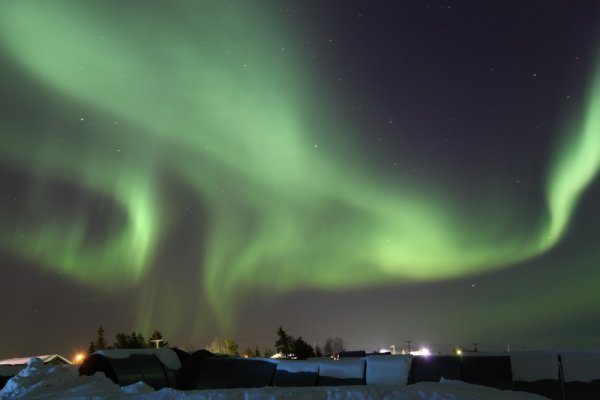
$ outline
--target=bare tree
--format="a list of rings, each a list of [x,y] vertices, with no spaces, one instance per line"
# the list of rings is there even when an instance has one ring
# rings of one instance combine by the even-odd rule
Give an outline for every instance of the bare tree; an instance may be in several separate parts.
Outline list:
[[[337,337],[333,338],[329,337],[326,341],[325,344],[323,348],[323,352],[330,355],[335,356],[344,351],[345,351],[345,345],[344,341],[341,337]]]
[[[224,353],[225,351],[225,346],[221,338],[217,337],[215,337],[211,343],[207,346],[206,345],[206,350],[207,350],[213,353]]]

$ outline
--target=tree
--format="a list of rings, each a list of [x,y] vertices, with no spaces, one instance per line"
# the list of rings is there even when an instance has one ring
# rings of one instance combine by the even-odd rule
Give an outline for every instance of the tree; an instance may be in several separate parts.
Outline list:
[[[261,355],[260,351],[258,347],[256,347],[254,352],[254,356],[260,358],[261,356]]]
[[[292,348],[293,338],[288,335],[283,329],[281,325],[277,331],[278,340],[275,343],[275,347],[277,352],[281,353],[284,358],[288,358],[292,352]]]
[[[232,356],[237,356],[239,355],[238,350],[238,344],[232,339],[226,339],[225,342],[225,353]]]
[[[225,347],[222,340],[218,337],[215,337],[211,343],[206,347],[207,350],[213,353],[224,353],[225,351]]]
[[[128,335],[122,332],[116,334],[116,341],[113,347],[117,349],[140,349],[148,347],[148,343],[144,337],[141,333],[136,333],[134,329],[130,335]]]
[[[265,358],[270,358],[273,354],[273,350],[270,348],[265,348],[263,353]]]
[[[87,351],[88,355],[90,355],[95,352],[97,351],[96,345],[95,345],[94,341],[91,341]]]
[[[154,348],[157,347],[168,347],[169,344],[164,338],[160,331],[156,330],[154,330],[154,331],[148,340],[148,347]]]
[[[345,345],[343,340],[341,337],[337,337],[333,338],[329,337],[326,341],[324,346],[323,349],[324,353],[329,355],[336,356],[340,353],[344,351],[345,351]]]
[[[254,354],[253,350],[249,347],[248,347],[242,352],[242,356],[246,358],[249,358],[254,357]]]
[[[315,356],[318,357],[322,357],[323,355],[323,353],[320,347],[321,346],[316,345],[315,350]]]
[[[297,359],[305,360],[310,357],[315,357],[315,352],[312,346],[311,346],[305,341],[300,337],[293,341],[292,346],[292,352]]]
[[[104,330],[102,325],[99,325],[98,329],[97,330],[97,337],[95,341],[91,341],[87,351],[89,355],[99,350],[102,350],[107,348],[107,347]]]
[[[101,350],[106,349],[107,345],[106,342],[104,329],[102,325],[99,325],[99,327],[97,331],[97,338],[95,344],[95,346],[97,350]]]

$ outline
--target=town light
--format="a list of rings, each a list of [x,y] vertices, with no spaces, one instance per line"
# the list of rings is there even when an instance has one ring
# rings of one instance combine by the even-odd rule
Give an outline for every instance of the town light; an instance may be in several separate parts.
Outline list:
[[[76,354],[73,359],[73,364],[82,364],[86,357],[86,354],[81,352],[80,352]]]
[[[423,356],[427,356],[431,355],[431,353],[429,349],[424,347],[420,349],[419,350],[410,352],[410,354],[414,355]]]

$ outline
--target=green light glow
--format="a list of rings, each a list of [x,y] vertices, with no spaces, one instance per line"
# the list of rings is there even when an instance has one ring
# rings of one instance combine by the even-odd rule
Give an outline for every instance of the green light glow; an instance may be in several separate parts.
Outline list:
[[[582,193],[590,184],[596,176],[600,167],[600,115],[598,111],[600,107],[600,67],[590,88],[590,93],[586,111],[579,129],[568,131],[564,138],[564,142],[560,147],[551,171],[550,178],[547,186],[548,200],[551,217],[550,225],[548,229],[548,245],[552,245],[561,235],[567,227],[570,218],[575,208],[578,199]]]
[[[358,145],[345,138],[344,131],[353,129],[340,120],[338,131],[314,132],[304,118],[318,110],[318,94],[310,93],[311,79],[302,63],[302,49],[287,49],[285,27],[257,7],[205,1],[175,4],[169,16],[150,14],[148,4],[127,2],[128,11],[115,13],[105,2],[66,1],[40,2],[0,2],[0,34],[2,47],[35,82],[66,97],[71,109],[79,108],[82,120],[67,130],[86,136],[58,142],[62,127],[48,126],[41,132],[4,123],[2,157],[11,167],[29,175],[40,189],[31,191],[30,210],[43,210],[47,185],[56,180],[65,181],[87,193],[110,198],[126,216],[105,242],[91,245],[85,241],[90,221],[85,209],[74,210],[68,219],[45,215],[43,221],[14,220],[0,229],[0,245],[7,251],[89,284],[114,288],[136,285],[153,268],[156,253],[178,212],[169,207],[168,177],[177,176],[210,210],[197,222],[206,228],[205,240],[198,238],[197,280],[215,310],[231,309],[240,289],[267,289],[281,291],[313,287],[327,289],[450,278],[506,266],[541,254],[556,244],[567,228],[579,197],[597,175],[600,162],[600,78],[595,80],[580,129],[566,131],[569,140],[559,147],[548,174],[547,201],[548,219],[530,231],[520,229],[521,212],[493,199],[471,219],[469,209],[431,173],[427,183],[380,178],[369,164],[356,165],[352,154],[359,154]],[[157,290],[174,291],[158,284],[142,293],[141,320],[150,320]],[[335,143],[344,145],[344,158],[336,156]],[[43,145],[35,146],[33,136],[47,138]],[[113,127],[98,120],[116,121]]]

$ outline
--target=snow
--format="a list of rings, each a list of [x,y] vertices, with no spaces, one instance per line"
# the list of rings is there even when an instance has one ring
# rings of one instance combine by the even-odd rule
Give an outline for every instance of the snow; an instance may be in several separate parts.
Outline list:
[[[180,392],[170,389],[166,389],[150,394],[145,394],[143,399],[154,400],[250,400],[275,400],[279,399],[296,400],[324,400],[328,399],[377,400],[382,399],[415,400],[537,400],[545,399],[536,395],[519,392],[500,391],[495,389],[473,385],[458,381],[444,381],[439,383],[419,383],[414,385],[404,386],[378,385],[362,386],[295,387],[285,388],[268,387],[256,389],[238,389],[210,390],[190,392]]]
[[[302,373],[302,372],[318,374],[319,370],[319,364],[315,362],[310,361],[296,360],[281,360],[277,365],[277,370],[292,373]]]
[[[388,385],[392,384],[397,385],[404,385],[407,383],[412,361],[412,356],[408,355],[375,355],[366,357],[366,385]]]
[[[540,396],[522,392],[502,391],[492,388],[473,385],[458,381],[443,380],[438,383],[420,383],[412,385],[380,385],[304,387],[269,387],[253,389],[231,389],[188,391],[179,391],[172,389],[164,389],[155,392],[152,388],[141,382],[124,387],[120,387],[101,374],[90,376],[79,376],[77,367],[66,365],[54,366],[45,364],[39,359],[33,358],[19,374],[10,379],[0,393],[0,399],[41,399],[92,400],[112,399],[139,400],[145,399],[152,400],[263,400],[286,399],[290,400],[327,399],[377,400],[382,399],[417,400],[542,400]]]
[[[323,377],[343,379],[350,379],[363,380],[365,369],[365,360],[361,358],[346,358],[348,359],[330,360],[319,361],[319,375],[320,381]]]
[[[142,383],[134,384],[135,390],[130,387],[120,387],[102,374],[96,374],[92,376],[79,376],[77,367],[69,365],[47,365],[38,358],[31,358],[26,368],[22,369],[18,374],[11,378],[0,392],[0,399],[90,399],[94,398],[103,399],[120,399],[133,392],[137,394],[146,393],[154,391],[151,387]]]

